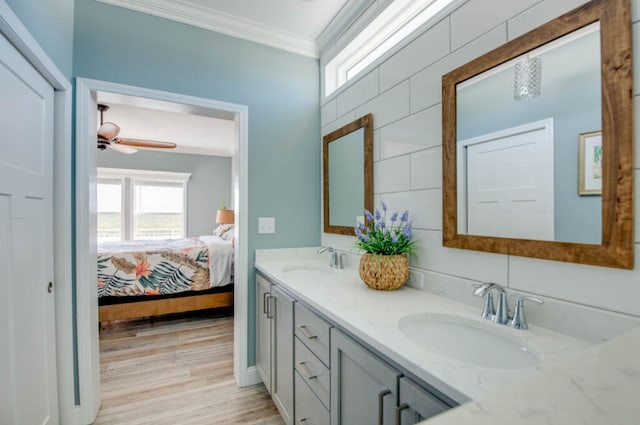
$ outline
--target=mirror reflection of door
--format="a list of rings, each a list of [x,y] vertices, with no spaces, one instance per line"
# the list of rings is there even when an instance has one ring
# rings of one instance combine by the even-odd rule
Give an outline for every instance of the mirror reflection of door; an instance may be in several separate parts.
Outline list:
[[[554,240],[554,223],[553,204],[554,200],[553,157],[553,119],[539,122],[473,138],[459,143],[459,162],[460,181],[466,181],[466,190],[459,190],[460,204],[466,204],[466,214],[459,214],[459,231],[469,234],[527,239]]]
[[[600,244],[602,236],[602,199],[600,195],[585,196],[578,191],[578,140],[580,134],[601,129],[602,124],[601,105],[600,28],[597,22],[551,42],[456,85],[456,131],[459,156],[461,142],[496,133],[506,134],[509,129],[551,118],[553,122],[551,138],[552,189],[535,189],[543,195],[532,196],[529,183],[547,181],[539,174],[544,166],[538,151],[543,145],[528,145],[515,141],[502,140],[500,145],[482,144],[468,149],[469,159],[475,158],[477,169],[471,170],[471,163],[464,165],[469,188],[481,188],[477,193],[469,192],[469,198],[460,199],[465,180],[458,177],[458,233],[473,235]],[[540,77],[534,95],[522,98],[518,95],[518,75],[515,65],[534,59],[539,59],[539,66],[535,72]],[[526,175],[526,170],[535,170],[535,174]],[[512,204],[508,210],[498,205]],[[467,204],[475,211],[466,211]],[[504,167],[498,167],[496,162],[502,162]],[[552,196],[552,200],[539,201]]]

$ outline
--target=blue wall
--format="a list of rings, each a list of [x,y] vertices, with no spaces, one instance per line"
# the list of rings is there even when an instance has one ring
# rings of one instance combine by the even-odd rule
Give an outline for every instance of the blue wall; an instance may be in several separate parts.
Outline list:
[[[71,80],[72,70],[74,7],[74,0],[57,0],[53,1],[33,0],[6,0],[7,3],[64,75]]]
[[[222,202],[227,206],[231,206],[231,158],[227,157],[160,152],[147,150],[140,150],[132,156],[113,151],[109,149],[98,154],[97,162],[99,167],[162,171],[181,172],[191,173],[187,188],[187,236],[192,237],[212,234],[215,224],[216,211]]]
[[[249,358],[249,364],[255,363],[255,348],[254,249],[261,248],[311,246],[319,244],[320,202],[320,159],[319,64],[316,60],[163,19],[88,0],[77,0],[75,6],[74,60],[73,76],[120,83],[248,105],[249,109],[249,247]],[[258,235],[257,230],[258,216],[276,217],[276,234]]]

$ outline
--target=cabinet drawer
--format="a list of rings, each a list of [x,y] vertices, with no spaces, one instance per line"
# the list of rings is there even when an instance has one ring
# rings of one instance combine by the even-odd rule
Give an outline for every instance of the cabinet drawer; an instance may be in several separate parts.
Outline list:
[[[296,370],[295,375],[295,425],[330,425],[330,417],[329,412],[307,385],[304,380]]]
[[[329,366],[329,348],[330,334],[329,329],[332,327],[324,320],[299,303],[295,304],[295,335],[327,366]]]
[[[301,377],[320,400],[324,406],[328,409],[330,404],[330,373],[328,368],[296,337],[295,340],[295,369]]]

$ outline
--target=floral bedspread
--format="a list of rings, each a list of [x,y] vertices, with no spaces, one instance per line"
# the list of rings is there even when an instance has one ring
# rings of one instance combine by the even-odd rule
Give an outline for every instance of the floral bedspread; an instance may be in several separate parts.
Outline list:
[[[197,238],[148,241],[125,241],[100,243],[97,261],[98,277],[98,297],[113,296],[164,295],[188,291],[196,291],[210,288],[209,250],[207,245]]]

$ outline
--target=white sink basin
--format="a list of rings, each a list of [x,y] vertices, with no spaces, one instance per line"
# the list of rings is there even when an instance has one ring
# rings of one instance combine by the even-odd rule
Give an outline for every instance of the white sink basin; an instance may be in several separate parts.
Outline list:
[[[462,362],[490,368],[503,369],[520,369],[533,368],[539,365],[542,359],[542,355],[536,347],[514,334],[516,332],[528,332],[514,330],[494,323],[477,321],[447,314],[439,314],[421,313],[404,317],[399,322],[400,331],[410,340],[426,349],[435,353],[455,359]]]
[[[331,274],[334,270],[327,265],[311,264],[292,264],[294,265],[283,266],[281,271],[286,273],[299,272],[308,272],[317,273],[315,272]]]

